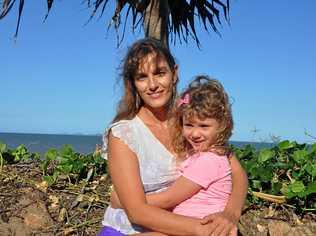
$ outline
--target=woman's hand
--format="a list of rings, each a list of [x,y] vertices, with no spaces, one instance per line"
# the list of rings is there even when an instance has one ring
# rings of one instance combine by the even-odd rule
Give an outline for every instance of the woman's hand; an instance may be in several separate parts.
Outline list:
[[[116,190],[112,190],[111,193],[110,201],[111,205],[111,207],[115,209],[119,208],[123,208],[116,192],[114,191]]]
[[[212,233],[210,235],[222,236],[233,235],[237,235],[237,226],[239,219],[236,215],[232,213],[232,212],[225,209],[223,212],[220,212],[208,215],[201,220],[201,224],[204,225],[209,225],[208,231]]]

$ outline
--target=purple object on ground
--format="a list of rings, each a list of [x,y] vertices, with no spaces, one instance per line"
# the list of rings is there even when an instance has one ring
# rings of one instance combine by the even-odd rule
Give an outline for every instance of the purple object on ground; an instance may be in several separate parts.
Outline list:
[[[112,227],[105,226],[105,228],[104,226],[100,232],[99,232],[98,236],[125,236],[125,235],[115,229],[111,228]]]

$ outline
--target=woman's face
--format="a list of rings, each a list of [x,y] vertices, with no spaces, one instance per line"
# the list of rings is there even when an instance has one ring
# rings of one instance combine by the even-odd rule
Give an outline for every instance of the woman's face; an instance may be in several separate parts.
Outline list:
[[[134,77],[134,81],[136,89],[139,95],[143,101],[144,105],[153,109],[160,109],[165,107],[169,103],[172,96],[174,86],[176,86],[177,78],[177,67],[171,69],[167,62],[164,58],[158,57],[154,54],[149,54],[140,64],[139,68]]]

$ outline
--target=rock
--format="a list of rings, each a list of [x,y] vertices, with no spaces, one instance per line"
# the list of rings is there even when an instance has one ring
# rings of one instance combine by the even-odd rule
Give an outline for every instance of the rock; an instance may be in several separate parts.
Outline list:
[[[8,224],[4,225],[4,227],[3,228],[1,224],[0,227],[1,228],[6,229],[7,232],[9,232],[9,234],[0,234],[2,236],[9,236],[13,235],[18,236],[30,236],[32,233],[30,229],[26,227],[22,219],[17,217],[11,217]]]
[[[268,231],[267,222],[261,218],[261,216],[255,211],[250,211],[240,217],[240,221],[238,227],[240,234],[246,236],[251,236],[255,235],[262,236],[266,236],[268,235]]]
[[[289,235],[287,234],[291,231],[291,227],[288,223],[281,221],[273,220],[269,220],[271,221],[268,223],[269,234],[271,235],[278,236]]]
[[[23,208],[22,213],[21,211],[21,216],[24,220],[25,225],[32,230],[38,230],[43,229],[53,224],[53,221],[48,213],[44,202],[39,199],[38,197],[30,199],[30,197],[34,197],[35,196],[26,195],[25,197],[21,199],[20,203],[21,205],[21,202],[26,203],[24,202],[29,202],[27,207]],[[36,199],[36,202],[34,202],[34,199]]]
[[[260,210],[250,210],[241,216],[238,227],[240,234],[246,236],[280,236],[312,236],[316,235],[316,221],[310,221],[306,222],[299,219],[292,216],[291,221],[269,218],[265,218],[267,212]]]
[[[31,188],[20,189],[20,191],[23,192],[23,197],[21,197],[15,206],[15,210],[13,215],[8,219],[4,219],[3,214],[0,222],[0,236],[9,236],[13,235],[18,236],[30,236],[39,231],[45,229],[50,226],[54,224],[54,223],[47,211],[44,201],[42,201],[41,194]],[[42,234],[35,234],[38,235],[50,235],[44,233]]]

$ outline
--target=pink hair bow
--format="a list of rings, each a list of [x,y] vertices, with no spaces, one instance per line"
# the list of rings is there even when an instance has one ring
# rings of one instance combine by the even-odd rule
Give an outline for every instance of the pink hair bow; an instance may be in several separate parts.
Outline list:
[[[190,96],[189,93],[186,93],[184,97],[179,99],[178,102],[177,106],[178,104],[178,108],[179,107],[184,104],[189,104],[190,100]]]

